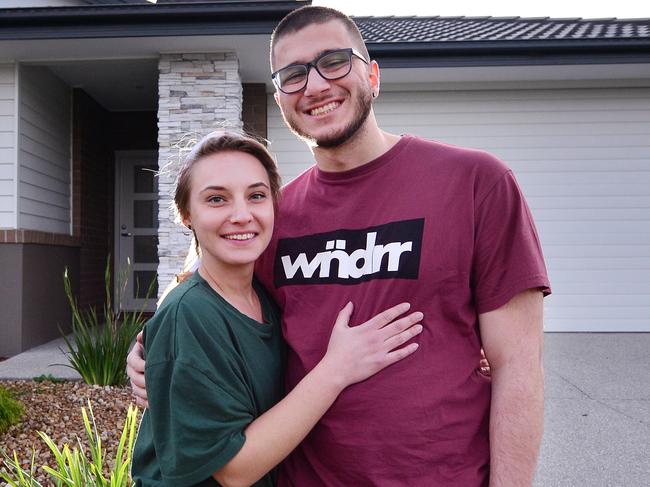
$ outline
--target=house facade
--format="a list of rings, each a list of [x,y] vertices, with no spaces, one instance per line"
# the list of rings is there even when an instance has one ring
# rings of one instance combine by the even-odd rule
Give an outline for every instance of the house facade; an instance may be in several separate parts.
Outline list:
[[[0,263],[6,272],[0,287],[0,356],[9,356],[53,338],[69,327],[70,317],[61,279],[65,268],[69,268],[81,306],[102,306],[107,255],[114,278],[128,267],[130,274],[126,289],[116,291],[124,308],[138,308],[150,281],[161,291],[181,268],[189,243],[189,233],[175,223],[170,206],[176,166],[192,137],[226,125],[242,127],[268,139],[286,183],[314,162],[307,148],[286,129],[274,101],[268,66],[268,37],[276,23],[287,13],[309,1],[164,2],[152,5],[142,0],[34,2],[27,8],[0,2]],[[621,20],[361,17],[355,19],[382,69],[382,91],[374,106],[382,128],[491,151],[513,167],[535,215],[555,292],[546,302],[546,328],[550,331],[650,331],[650,20]]]

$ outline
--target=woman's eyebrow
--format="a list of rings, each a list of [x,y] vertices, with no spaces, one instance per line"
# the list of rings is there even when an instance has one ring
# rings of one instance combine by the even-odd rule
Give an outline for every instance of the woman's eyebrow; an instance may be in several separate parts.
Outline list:
[[[222,191],[226,190],[226,188],[222,186],[210,185],[211,186],[207,186],[200,191],[202,192],[210,190]]]
[[[264,187],[268,189],[269,189],[269,187],[266,183],[262,182],[259,182],[252,184],[248,187],[251,188]]]

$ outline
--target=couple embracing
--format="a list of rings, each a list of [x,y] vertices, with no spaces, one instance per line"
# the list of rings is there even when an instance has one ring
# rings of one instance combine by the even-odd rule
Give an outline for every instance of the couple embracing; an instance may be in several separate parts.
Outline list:
[[[316,164],[281,190],[277,169],[265,147],[249,137],[230,133],[211,133],[195,146],[180,171],[175,201],[182,223],[193,231],[200,253],[199,269],[167,295],[129,356],[129,374],[140,403],[148,402],[134,451],[133,476],[138,485],[206,485],[272,487],[531,486],[540,444],[543,418],[542,297],[550,291],[540,245],[529,209],[510,169],[490,154],[380,130],[372,108],[380,89],[380,73],[351,18],[325,7],[305,7],[288,14],[275,29],[271,42],[271,67],[276,100],[290,129],[312,146]],[[480,372],[481,349],[490,361],[490,378]]]

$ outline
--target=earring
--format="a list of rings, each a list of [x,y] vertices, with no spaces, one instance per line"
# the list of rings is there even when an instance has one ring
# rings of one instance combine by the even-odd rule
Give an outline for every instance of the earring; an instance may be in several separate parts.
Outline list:
[[[372,91],[372,98],[376,98],[377,95],[375,91]]]
[[[189,230],[192,230],[192,228],[191,224],[188,224],[186,225]]]

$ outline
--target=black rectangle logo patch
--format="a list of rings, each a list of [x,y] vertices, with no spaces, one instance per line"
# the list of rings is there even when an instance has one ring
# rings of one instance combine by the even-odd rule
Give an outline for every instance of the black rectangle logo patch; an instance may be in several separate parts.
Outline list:
[[[279,239],[274,264],[274,282],[276,287],[297,284],[353,284],[374,279],[400,278],[417,280],[421,253],[424,218],[390,223],[358,230],[341,230],[293,238]]]

